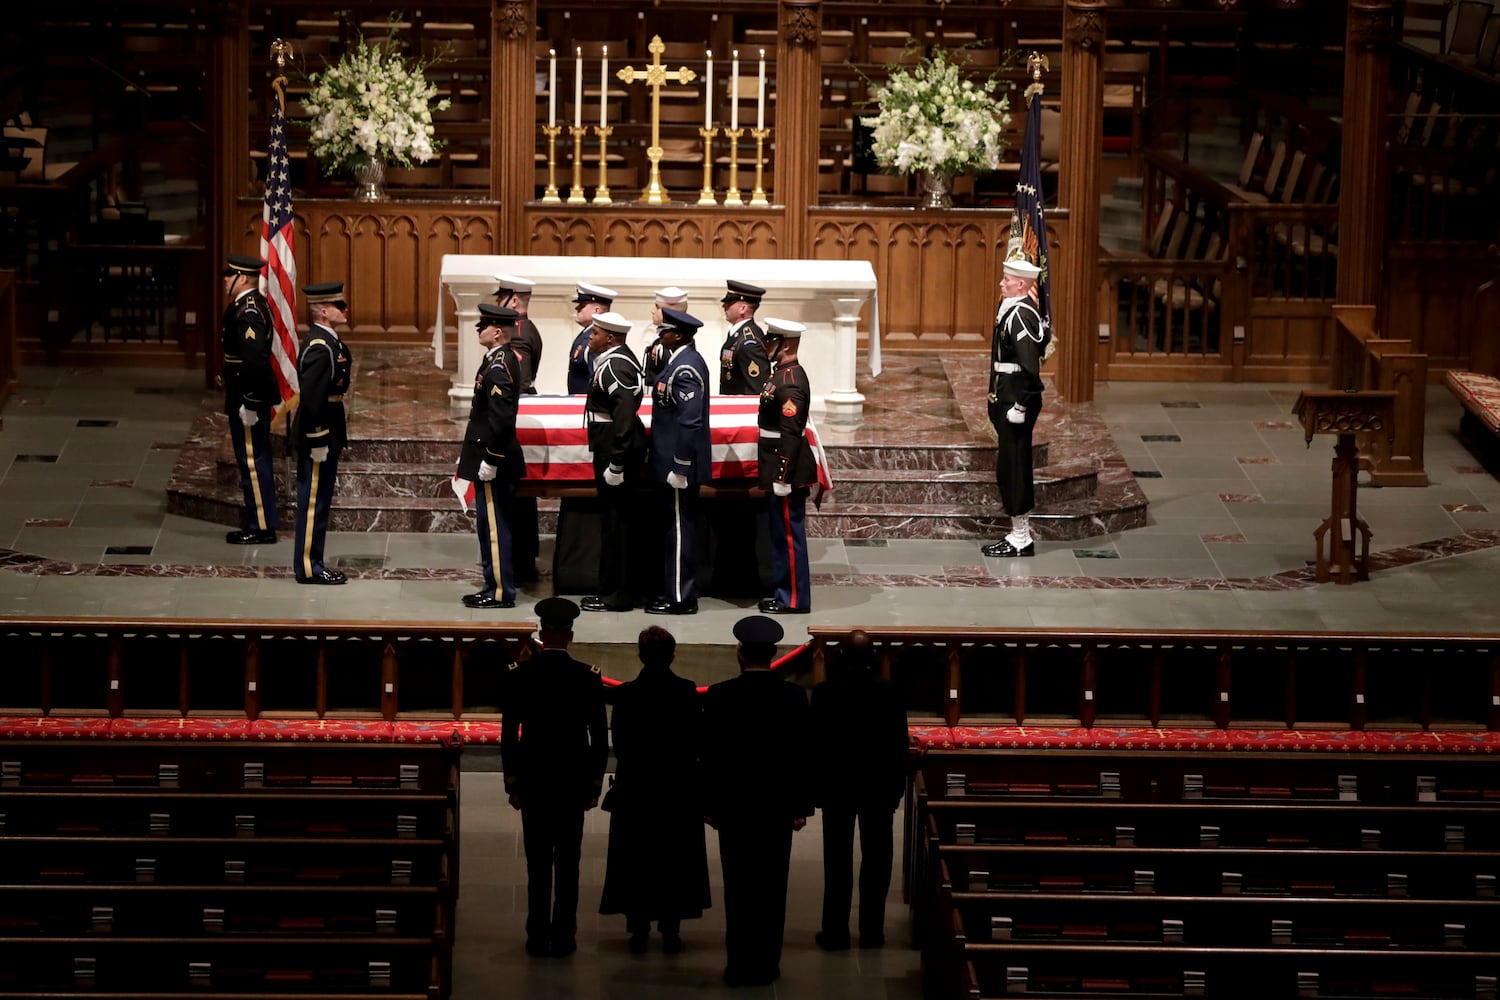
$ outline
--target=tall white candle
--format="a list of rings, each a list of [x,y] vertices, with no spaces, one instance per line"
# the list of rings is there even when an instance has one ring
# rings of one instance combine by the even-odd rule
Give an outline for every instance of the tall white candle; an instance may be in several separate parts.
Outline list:
[[[704,95],[704,129],[712,128],[712,120],[711,103],[713,96],[713,59],[711,49],[706,54],[706,79]]]
[[[601,65],[600,114],[600,128],[607,127],[607,96],[609,75],[608,68],[608,52],[607,45],[602,48]]]
[[[731,130],[738,130],[738,81],[739,77],[738,66],[738,50],[732,50],[731,79]]]
[[[764,109],[766,82],[766,73],[765,50],[761,48],[760,52],[757,109],[757,130],[764,130]]]
[[[583,72],[582,68],[581,47],[577,47],[575,53],[575,128],[581,128],[582,84]]]
[[[556,127],[556,56],[555,49],[549,49],[549,84],[548,88],[549,98],[549,114],[548,121],[549,127]]]

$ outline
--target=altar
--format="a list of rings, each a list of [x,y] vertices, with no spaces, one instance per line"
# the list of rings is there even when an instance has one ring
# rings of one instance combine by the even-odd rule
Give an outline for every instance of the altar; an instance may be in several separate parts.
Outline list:
[[[441,260],[439,301],[447,294],[455,304],[459,326],[450,397],[456,405],[467,406],[482,350],[473,332],[479,302],[492,302],[496,274],[513,274],[536,282],[528,315],[543,336],[544,348],[535,383],[540,394],[565,394],[567,351],[580,329],[575,323],[572,302],[577,280],[604,285],[620,293],[612,308],[634,323],[626,341],[638,357],[654,337],[650,321],[655,290],[672,284],[689,292],[688,312],[705,323],[696,343],[713,373],[717,371],[717,352],[728,330],[720,303],[729,279],[751,282],[767,289],[757,319],[772,316],[807,324],[798,353],[813,389],[813,406],[831,425],[858,421],[865,398],[856,389],[858,324],[868,302],[868,357],[871,373],[880,374],[878,289],[873,268],[867,260],[850,261],[447,254]],[[445,369],[443,312],[440,308],[433,343],[435,365]]]

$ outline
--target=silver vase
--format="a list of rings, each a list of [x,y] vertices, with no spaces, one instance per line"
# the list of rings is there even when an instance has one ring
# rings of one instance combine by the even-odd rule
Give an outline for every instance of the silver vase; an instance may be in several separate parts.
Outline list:
[[[930,171],[921,171],[918,176],[918,185],[921,198],[920,207],[938,209],[951,208],[953,204],[951,195],[952,175],[945,173]]]
[[[357,160],[352,168],[356,183],[352,199],[361,202],[381,202],[388,199],[384,187],[386,166],[383,161],[373,158]]]

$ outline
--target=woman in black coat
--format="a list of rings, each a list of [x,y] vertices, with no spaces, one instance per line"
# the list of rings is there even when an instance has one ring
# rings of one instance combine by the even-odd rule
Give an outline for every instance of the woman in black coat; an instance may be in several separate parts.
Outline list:
[[[647,949],[651,921],[657,920],[666,954],[681,952],[680,920],[699,917],[711,905],[701,803],[697,802],[701,707],[695,683],[671,671],[676,642],[670,633],[655,625],[640,632],[638,645],[642,668],[638,678],[616,689],[612,728],[618,769],[603,806],[611,813],[606,874],[600,908],[601,914],[625,914],[631,952],[639,954]]]

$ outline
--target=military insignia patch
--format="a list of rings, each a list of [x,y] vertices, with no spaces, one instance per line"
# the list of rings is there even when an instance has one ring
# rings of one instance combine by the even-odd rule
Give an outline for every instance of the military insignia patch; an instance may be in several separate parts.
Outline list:
[[[752,360],[747,368],[747,374],[752,378],[756,377],[760,374],[760,370],[758,364]]]
[[[255,340],[256,336],[255,329],[248,327],[244,330],[243,339],[248,340]]]
[[[502,395],[501,389],[497,386],[491,386],[491,395],[493,396]]]
[[[791,417],[796,415],[798,411],[796,403],[792,400],[788,399],[782,405],[781,411],[784,416]]]

